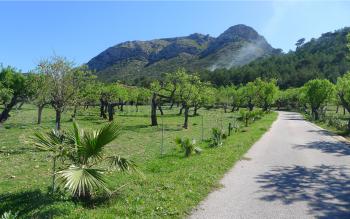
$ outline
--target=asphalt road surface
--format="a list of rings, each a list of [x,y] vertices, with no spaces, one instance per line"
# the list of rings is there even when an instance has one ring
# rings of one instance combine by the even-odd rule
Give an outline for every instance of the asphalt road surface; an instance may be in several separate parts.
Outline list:
[[[286,112],[279,112],[278,118],[273,124],[271,128],[248,152],[243,159],[236,164],[224,177],[221,182],[224,187],[211,193],[193,212],[190,218],[242,218],[247,219],[260,218],[294,218],[298,219],[307,218],[345,218],[350,219],[350,145],[343,138],[333,135],[306,121],[298,113]]]

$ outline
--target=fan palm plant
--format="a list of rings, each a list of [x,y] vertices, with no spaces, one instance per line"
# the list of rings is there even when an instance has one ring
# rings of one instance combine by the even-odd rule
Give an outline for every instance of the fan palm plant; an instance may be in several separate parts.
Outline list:
[[[211,142],[212,140],[211,145],[213,147],[222,146],[223,142],[223,139],[226,139],[227,136],[226,135],[222,129],[216,128],[212,128],[212,135]]]
[[[69,161],[69,165],[64,169],[56,172],[59,184],[70,191],[74,197],[84,200],[90,199],[93,191],[97,189],[101,189],[109,194],[112,192],[107,188],[104,172],[107,170],[95,166],[107,160],[109,164],[114,166],[116,170],[127,171],[132,169],[136,171],[136,165],[131,161],[118,155],[110,156],[105,156],[104,152],[105,146],[117,138],[120,135],[121,127],[115,123],[110,123],[98,130],[94,131],[80,129],[75,121],[73,124],[73,130],[63,134],[63,151],[62,156]],[[51,134],[46,136],[51,138]],[[55,139],[49,139],[53,141]]]
[[[175,140],[175,143],[179,145],[181,149],[185,152],[185,156],[187,157],[191,155],[194,152],[198,154],[201,153],[202,150],[198,147],[195,147],[196,141],[194,140],[191,142],[189,138],[181,138],[177,137]]]
[[[53,164],[52,171],[52,193],[54,193],[55,189],[56,164],[57,160],[57,159],[62,158],[62,160],[67,153],[66,148],[64,143],[65,139],[65,136],[59,131],[54,129],[47,133],[35,132],[34,134],[34,138],[31,138],[34,140],[34,144],[39,150],[46,151],[50,152],[50,156],[52,159]]]

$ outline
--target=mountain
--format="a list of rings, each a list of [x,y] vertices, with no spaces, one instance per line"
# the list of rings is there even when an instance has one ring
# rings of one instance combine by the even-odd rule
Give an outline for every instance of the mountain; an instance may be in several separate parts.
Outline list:
[[[231,27],[216,38],[210,36],[197,33],[182,37],[158,39],[147,41],[129,41],[118,44],[109,48],[90,60],[87,64],[91,70],[95,70],[98,77],[104,81],[114,81],[119,80],[131,83],[137,83],[138,80],[156,78],[167,72],[172,72],[181,67],[184,67],[190,71],[214,70],[218,68],[228,68],[245,65],[256,59],[270,56],[274,54],[278,54],[280,50],[276,50],[270,46],[263,36],[259,35],[253,28],[240,24]]]
[[[223,68],[212,71],[201,71],[202,79],[209,81],[219,86],[224,85],[246,83],[260,77],[268,79],[272,78],[276,78],[280,87],[282,88],[302,86],[306,82],[311,79],[320,78],[326,78],[336,83],[337,78],[350,70],[350,60],[346,58],[349,53],[346,36],[350,31],[350,27],[346,27],[335,31],[324,33],[318,39],[313,38],[308,42],[300,44],[295,50],[285,54],[272,55],[266,58],[253,61],[246,65],[227,69]]]

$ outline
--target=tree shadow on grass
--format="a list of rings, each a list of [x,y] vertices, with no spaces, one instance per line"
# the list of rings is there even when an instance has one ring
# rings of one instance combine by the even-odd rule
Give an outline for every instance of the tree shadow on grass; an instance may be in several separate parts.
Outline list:
[[[313,215],[317,218],[325,219],[328,218],[350,218],[350,169],[343,166],[334,166],[320,165],[312,168],[308,168],[301,166],[297,166],[277,167],[263,174],[259,175],[256,179],[260,186],[262,195],[260,200],[269,201],[282,201],[285,205],[292,204],[296,202],[306,202],[309,207],[309,213]]]
[[[52,218],[55,216],[66,214],[67,212],[64,211],[64,209],[59,209],[51,205],[55,204],[55,199],[48,194],[44,193],[39,190],[32,190],[30,191],[25,191],[17,193],[0,194],[0,215],[8,211],[14,212],[18,212],[19,216],[25,218],[33,218],[31,217],[40,218]]]
[[[319,150],[324,153],[328,153],[333,154],[337,156],[349,156],[350,154],[350,145],[349,143],[336,141],[336,142],[316,141],[301,145],[296,145],[292,148],[299,149],[314,149]]]

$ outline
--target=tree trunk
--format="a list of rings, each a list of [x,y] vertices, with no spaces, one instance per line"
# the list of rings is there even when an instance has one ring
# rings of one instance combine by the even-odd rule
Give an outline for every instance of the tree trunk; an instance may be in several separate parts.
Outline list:
[[[22,101],[18,106],[17,108],[16,106],[16,110],[20,110],[24,104],[24,101]]]
[[[56,157],[54,157],[53,160],[53,167],[52,171],[53,171],[52,175],[53,173],[52,178],[52,194],[54,194],[55,190],[55,183],[56,169]]]
[[[159,104],[158,107],[158,108],[162,116],[163,115],[164,115],[162,108]]]
[[[183,104],[182,107],[181,107],[179,112],[178,115],[182,115],[182,113],[184,108]]]
[[[169,109],[171,110],[173,108],[174,102],[173,100],[172,102]]]
[[[44,106],[45,105],[41,105],[39,106],[38,107],[38,113],[37,124],[41,124],[42,118],[42,113]]]
[[[56,122],[55,120],[56,124],[56,129],[59,130],[60,130],[61,126],[61,110],[59,109],[55,109],[56,113]]]
[[[120,111],[123,112],[124,111],[123,106],[124,106],[124,102],[120,99],[119,98]]]
[[[337,105],[336,109],[336,113],[338,113],[339,109],[339,105]]]
[[[0,115],[0,123],[2,123],[6,121],[10,116],[9,113],[12,109],[17,103],[17,98],[12,98],[9,104],[6,105],[4,109]]]
[[[138,109],[138,105],[137,101],[135,105],[136,109],[136,112],[140,111]]]
[[[198,116],[197,109],[198,111],[198,106],[196,104],[194,108],[193,116]]]
[[[249,102],[248,107],[249,111],[253,111],[254,105],[250,103]]]
[[[108,117],[109,121],[113,121],[114,117],[113,119],[114,113],[114,105],[111,103],[109,103],[108,106]]]
[[[224,113],[227,113],[227,105],[225,103],[224,108]]]
[[[312,109],[312,113],[314,117],[314,120],[318,121],[319,119],[319,114],[317,109]]]
[[[184,109],[185,109],[184,114],[185,119],[184,122],[183,128],[187,129],[188,127],[188,121],[189,107],[185,106]]]
[[[101,100],[100,101],[100,117],[104,118],[105,120],[107,117],[105,111],[105,107],[106,109],[105,105],[105,101]]]
[[[152,97],[151,104],[151,126],[156,126],[158,125],[157,121],[157,117],[156,113],[157,109],[157,94],[155,93],[154,92]]]

